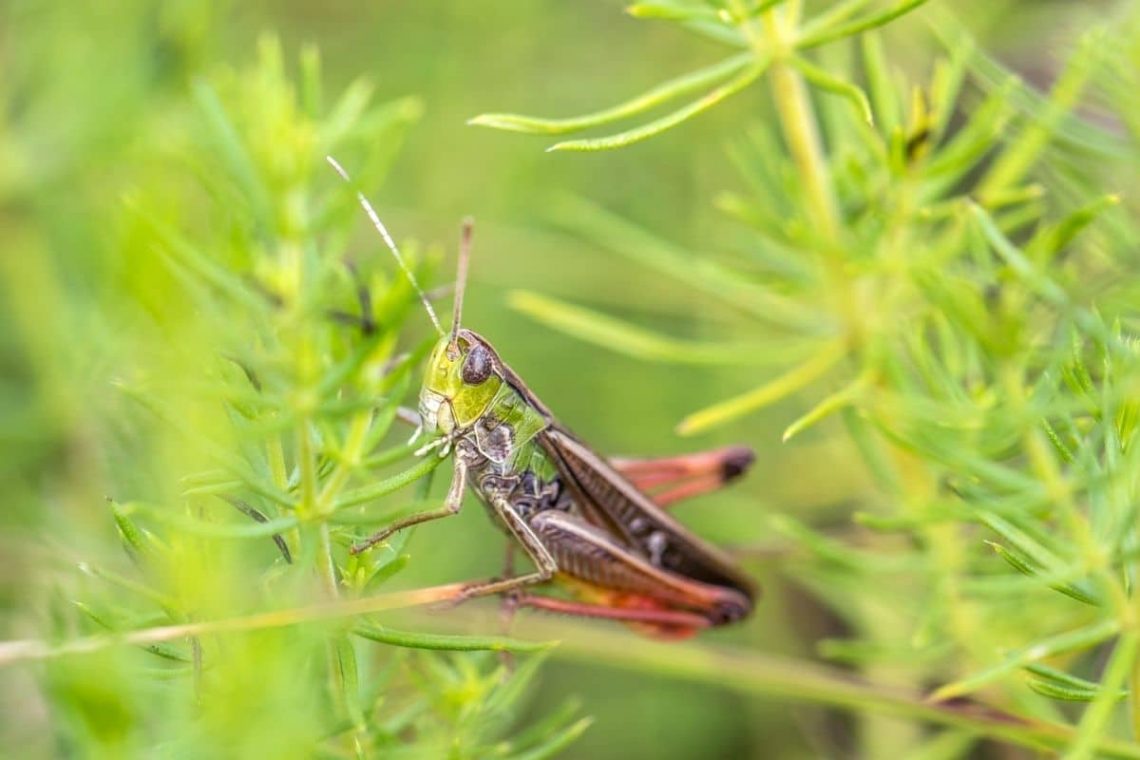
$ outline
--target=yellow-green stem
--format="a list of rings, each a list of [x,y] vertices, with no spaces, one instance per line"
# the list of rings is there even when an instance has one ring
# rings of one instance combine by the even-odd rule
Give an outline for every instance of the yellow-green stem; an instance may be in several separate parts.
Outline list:
[[[363,453],[362,449],[371,425],[371,411],[355,415],[350,424],[349,430],[341,450],[338,462],[316,501],[316,512],[320,514],[327,513],[336,497],[347,482],[353,471],[358,466]]]
[[[834,195],[817,121],[803,77],[788,61],[793,50],[794,21],[792,13],[784,14],[777,8],[763,15],[764,39],[750,35],[750,41],[760,54],[759,46],[766,46],[775,55],[769,73],[772,93],[784,135],[803,182],[807,204],[817,228],[828,241],[837,241],[840,227],[837,202]]]
[[[1134,658],[1128,680],[1129,684],[1129,708],[1133,741],[1140,743],[1140,655]],[[1134,588],[1126,622],[1125,630],[1140,633],[1140,595],[1136,595]]]
[[[288,476],[284,452],[280,437],[275,435],[270,437],[266,447],[267,460],[273,482],[278,489],[284,492],[287,486]]]
[[[1130,710],[1132,733],[1134,741],[1140,742],[1140,658],[1136,658],[1133,663],[1132,671],[1129,680],[1130,698]]]
[[[804,193],[804,202],[810,215],[809,221],[818,236],[824,243],[824,262],[835,308],[847,330],[847,338],[852,349],[857,349],[864,331],[862,315],[857,306],[855,288],[846,271],[839,246],[842,222],[818,122],[804,77],[790,62],[795,52],[796,24],[798,3],[783,9],[778,7],[762,15],[763,34],[759,33],[748,23],[742,29],[757,55],[771,54],[772,63],[768,73],[771,91],[785,140],[798,170]]]
[[[339,594],[335,563],[333,559],[330,530],[327,522],[323,521],[317,526],[317,554],[318,572],[329,598],[334,600]]]
[[[34,639],[0,641],[0,667],[16,662],[42,660],[101,651],[115,646],[130,645],[144,646],[156,643],[230,632],[265,630],[327,620],[337,620],[389,610],[452,601],[468,587],[463,582],[361,598],[332,600],[312,606],[255,613],[241,617],[155,627],[126,632],[83,637],[60,643]]]
[[[1135,631],[1126,631],[1119,638],[1102,676],[1100,692],[1084,712],[1074,741],[1064,756],[1064,760],[1087,760],[1097,755],[1097,743],[1102,739],[1119,700],[1118,693],[1134,669],[1140,638]]]
[[[298,421],[294,436],[299,477],[300,498],[299,509],[303,519],[310,517],[315,513],[317,478],[315,456],[312,445],[310,430],[310,420],[308,415],[301,415]]]

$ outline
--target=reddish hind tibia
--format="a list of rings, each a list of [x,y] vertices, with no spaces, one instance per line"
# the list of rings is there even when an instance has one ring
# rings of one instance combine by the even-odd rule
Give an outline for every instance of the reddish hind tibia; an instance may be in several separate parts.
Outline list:
[[[665,602],[643,594],[610,590],[578,582],[568,583],[575,595],[589,601],[580,601],[539,595],[525,594],[515,597],[513,603],[518,607],[527,607],[559,614],[619,621],[643,635],[658,639],[675,640],[688,639],[713,624],[708,618],[698,613],[668,606]]]
[[[730,446],[714,450],[652,459],[611,459],[610,463],[636,487],[647,492],[659,506],[664,507],[681,500],[714,491],[745,473],[755,460],[755,456],[751,449],[743,446]]]

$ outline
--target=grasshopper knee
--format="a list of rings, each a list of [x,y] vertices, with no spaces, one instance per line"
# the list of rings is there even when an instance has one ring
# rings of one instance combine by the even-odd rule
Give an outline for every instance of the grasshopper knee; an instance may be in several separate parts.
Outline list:
[[[742,594],[733,592],[724,596],[710,612],[709,619],[713,625],[724,625],[744,619],[751,613],[753,606],[752,601]]]
[[[722,462],[722,476],[725,482],[731,481],[745,473],[755,461],[755,455],[752,449],[745,446],[732,446],[725,450]]]

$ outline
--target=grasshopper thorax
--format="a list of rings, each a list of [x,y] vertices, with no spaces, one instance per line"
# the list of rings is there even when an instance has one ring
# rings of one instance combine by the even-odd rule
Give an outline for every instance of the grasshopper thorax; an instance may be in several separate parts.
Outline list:
[[[486,340],[470,330],[460,329],[455,336],[444,335],[435,346],[429,359],[420,398],[420,413],[426,433],[436,435],[449,435],[472,426],[489,408],[503,382],[499,359]]]

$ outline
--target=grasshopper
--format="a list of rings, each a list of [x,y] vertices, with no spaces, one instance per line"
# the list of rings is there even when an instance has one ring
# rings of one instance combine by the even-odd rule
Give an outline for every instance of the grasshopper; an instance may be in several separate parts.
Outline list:
[[[753,461],[751,449],[735,447],[670,458],[643,460],[605,460],[566,428],[482,336],[460,325],[472,234],[471,220],[463,222],[451,329],[444,332],[430,302],[405,263],[389,233],[364,195],[357,191],[357,199],[414,287],[440,337],[431,354],[419,398],[417,434],[428,438],[416,454],[453,457],[453,476],[442,507],[401,518],[351,550],[356,554],[413,525],[457,514],[469,485],[495,521],[535,564],[532,572],[465,584],[454,602],[499,593],[514,606],[622,621],[649,635],[677,638],[745,618],[750,612],[758,589],[724,553],[691,533],[665,511],[665,507],[682,498],[713,490],[743,473]],[[571,599],[532,593],[536,588],[555,581],[571,593]],[[350,184],[349,176],[331,156],[328,163]]]

